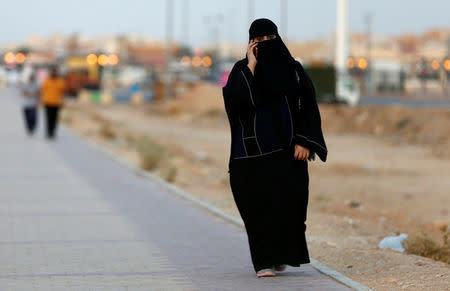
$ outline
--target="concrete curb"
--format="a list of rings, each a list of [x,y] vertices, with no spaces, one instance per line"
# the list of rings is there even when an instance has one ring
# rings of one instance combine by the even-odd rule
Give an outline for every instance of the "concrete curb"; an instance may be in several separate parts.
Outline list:
[[[208,211],[240,227],[244,227],[244,222],[240,219],[232,216],[204,201],[197,198],[172,184],[171,184],[159,177],[137,167],[121,157],[106,148],[94,143],[83,136],[64,125],[66,131],[76,136],[87,145],[118,163],[126,167],[137,174],[154,182],[163,188],[178,196],[183,198]],[[310,257],[311,265],[320,272],[328,276],[345,285],[358,291],[373,291],[372,289],[357,282],[337,271],[321,263],[317,260]]]

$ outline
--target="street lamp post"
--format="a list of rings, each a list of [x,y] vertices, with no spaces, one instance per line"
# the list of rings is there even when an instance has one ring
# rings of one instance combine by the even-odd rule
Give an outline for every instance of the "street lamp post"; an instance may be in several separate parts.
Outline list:
[[[287,17],[288,19],[287,12],[287,0],[280,0],[280,17],[281,31],[283,36],[287,41]]]
[[[186,46],[188,46],[189,42],[189,19],[190,5],[189,0],[183,0],[182,3],[182,28],[184,44]]]
[[[337,0],[337,12],[336,35],[336,62],[337,76],[338,82],[341,82],[343,77],[347,74],[347,68],[346,64],[348,57],[349,46],[348,31],[347,13],[348,5],[348,0]]]
[[[250,25],[254,19],[254,0],[248,0],[248,20],[249,24],[247,25]]]
[[[167,0],[166,11],[166,65],[165,72],[166,70],[165,83],[165,98],[168,99],[172,97],[172,77],[170,69],[170,65],[172,58],[172,53],[173,31],[173,0]]]
[[[367,47],[367,59],[368,63],[367,72],[367,92],[369,96],[373,96],[373,75],[372,77],[373,72],[372,67],[373,69],[372,54],[372,50],[371,52],[372,46],[372,37],[371,32],[372,28],[372,14],[368,13],[365,18],[366,23],[367,27],[367,41],[366,45]]]

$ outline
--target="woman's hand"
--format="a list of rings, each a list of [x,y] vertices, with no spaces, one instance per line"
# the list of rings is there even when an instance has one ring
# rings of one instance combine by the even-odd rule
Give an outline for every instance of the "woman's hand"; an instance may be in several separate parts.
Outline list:
[[[258,43],[253,40],[251,40],[248,46],[247,56],[248,58],[248,66],[252,73],[253,75],[254,73],[254,71],[257,61],[256,57],[254,53],[254,49],[255,50],[257,54],[257,45]]]
[[[310,152],[310,150],[309,149],[304,147],[297,144],[295,145],[294,158],[297,160],[301,160],[305,161],[309,158]]]

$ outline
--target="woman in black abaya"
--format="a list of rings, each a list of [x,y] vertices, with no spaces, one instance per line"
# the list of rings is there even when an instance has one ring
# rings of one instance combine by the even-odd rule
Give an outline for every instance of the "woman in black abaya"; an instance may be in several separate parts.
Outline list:
[[[305,236],[309,186],[308,163],[317,155],[322,161],[326,161],[327,151],[321,128],[321,121],[313,85],[300,63],[294,60],[279,36],[276,25],[268,19],[257,19],[252,24],[249,31],[249,43],[246,57],[235,64],[223,90],[224,102],[231,129],[231,147],[229,163],[230,183],[233,196],[246,228],[253,265],[258,277],[275,276],[275,271],[283,271],[287,265],[297,267],[310,261]]]

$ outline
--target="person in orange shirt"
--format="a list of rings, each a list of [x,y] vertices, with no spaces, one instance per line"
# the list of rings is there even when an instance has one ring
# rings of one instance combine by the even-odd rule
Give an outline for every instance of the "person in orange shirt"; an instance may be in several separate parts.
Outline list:
[[[64,97],[66,84],[63,78],[59,77],[58,72],[56,67],[52,67],[50,75],[42,84],[41,89],[42,102],[45,108],[46,113],[47,129],[47,139],[54,139],[57,125],[58,121],[58,114],[59,110],[63,104],[63,99]]]

